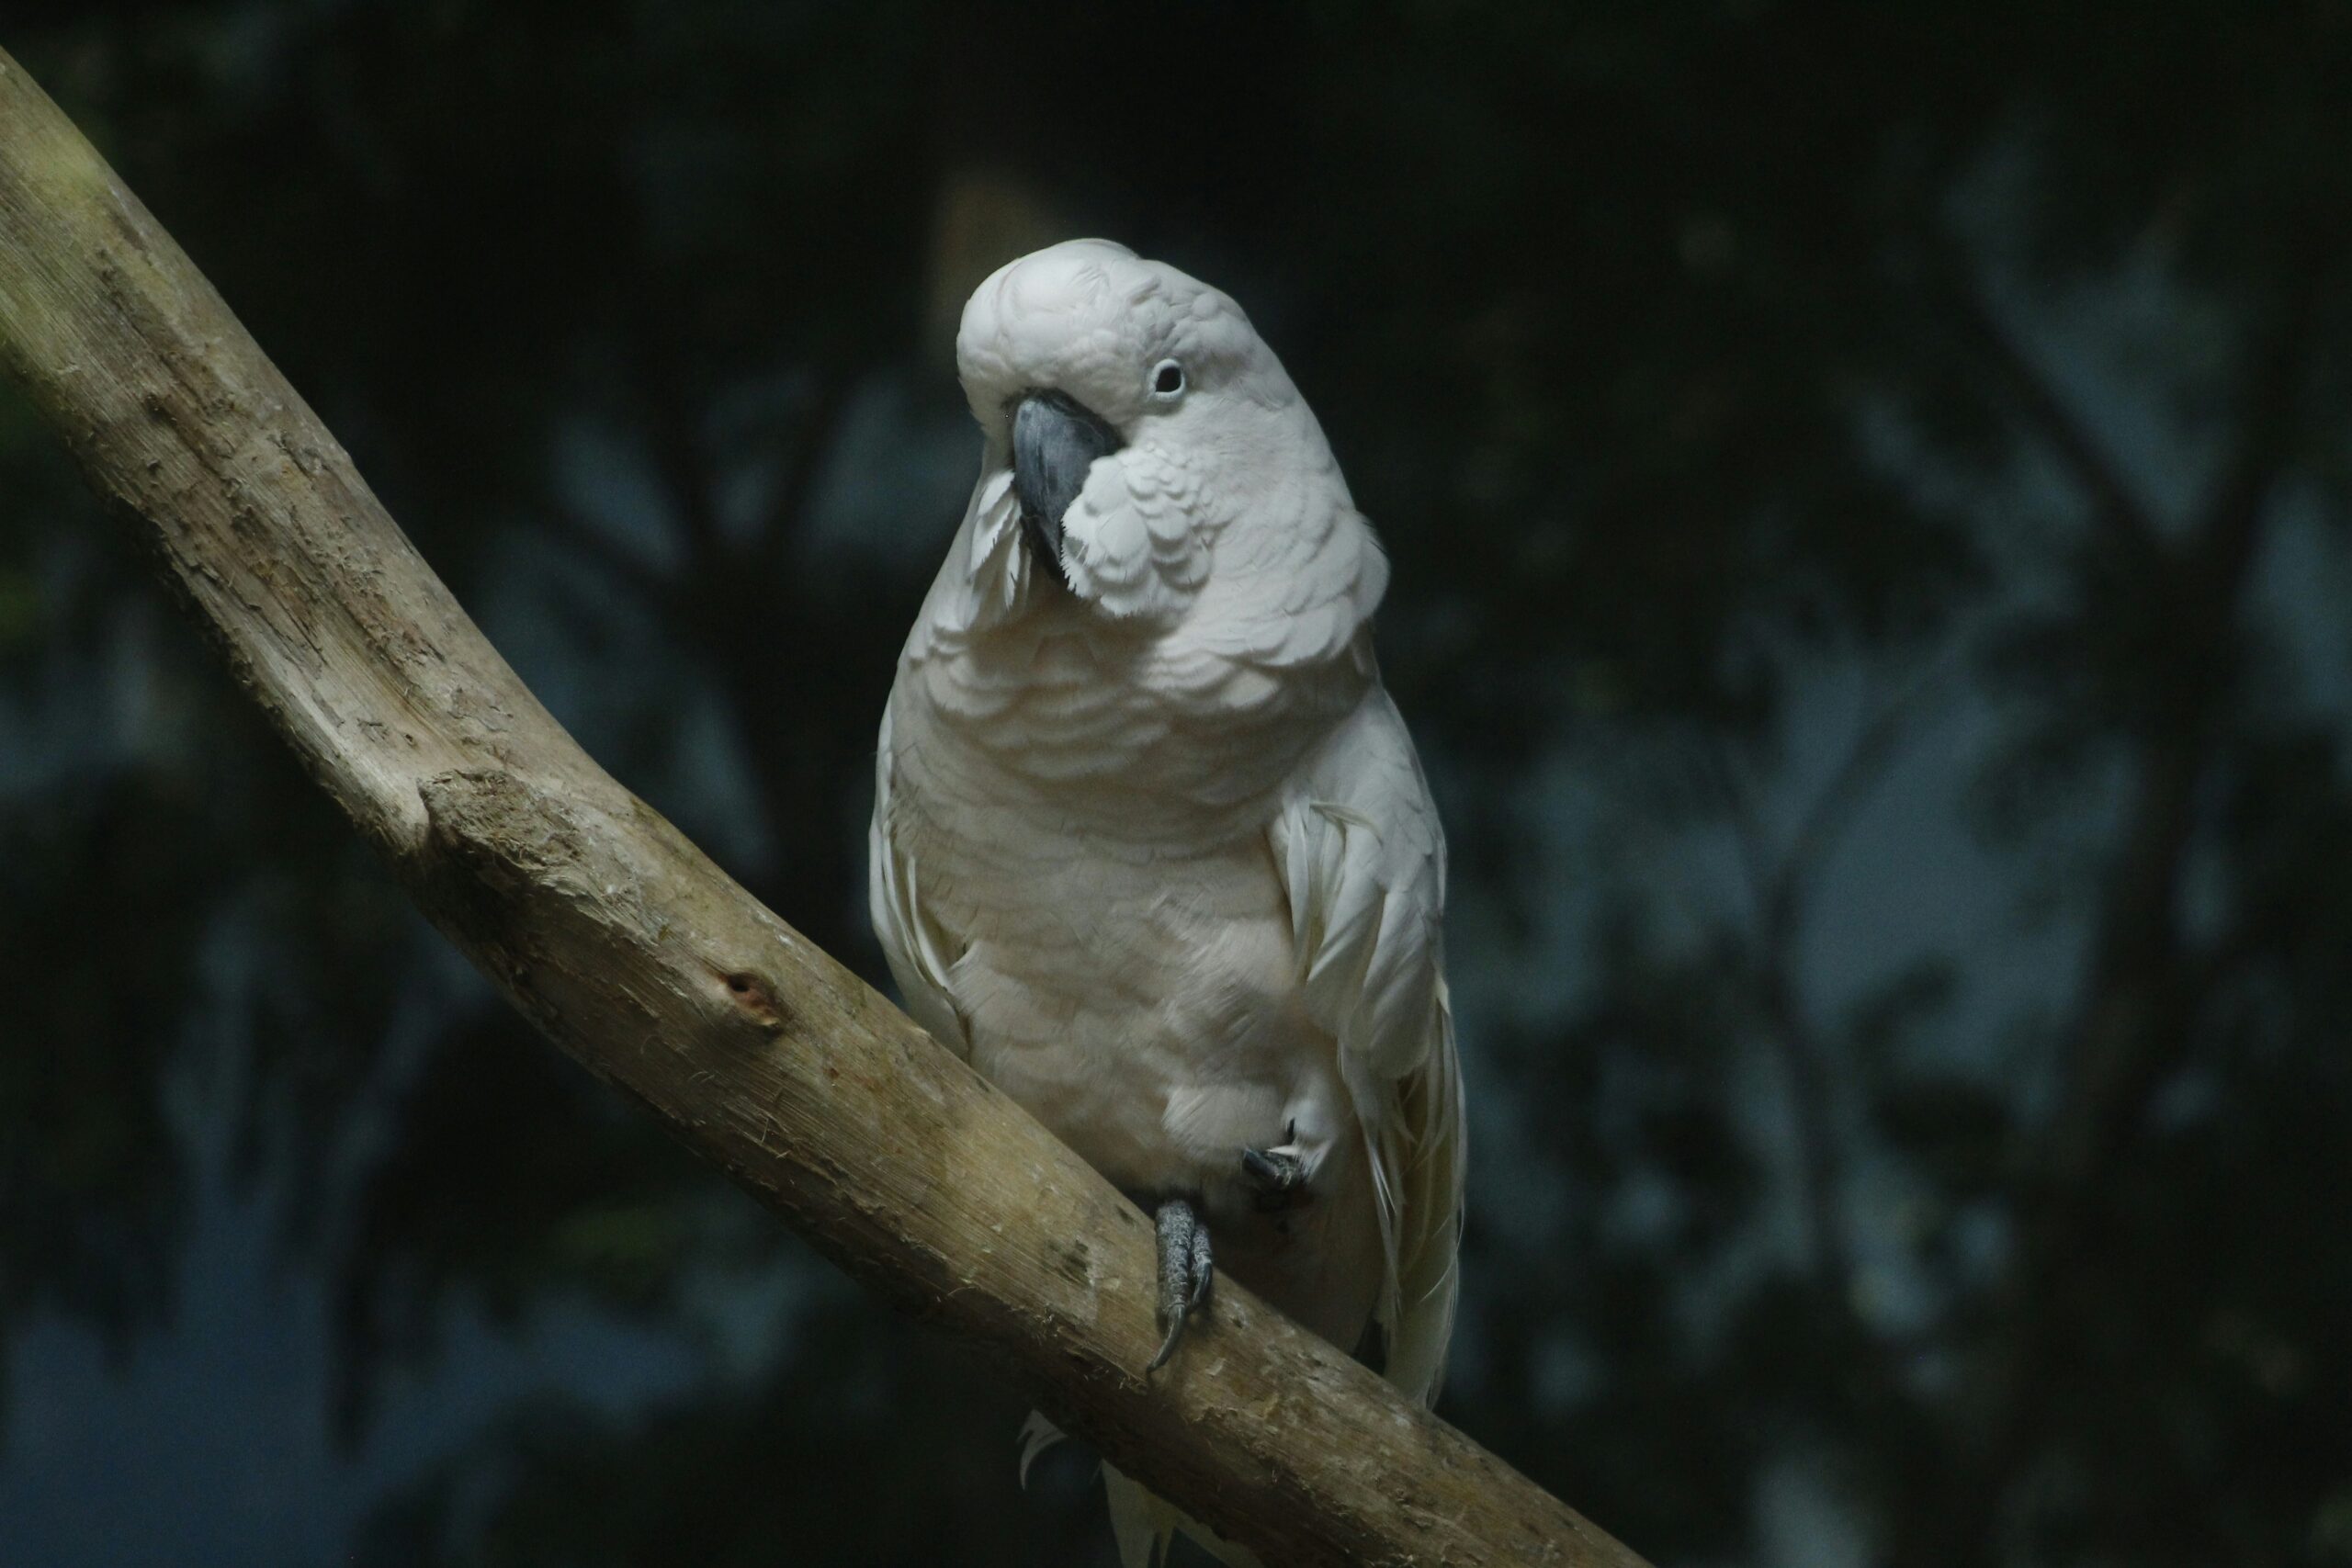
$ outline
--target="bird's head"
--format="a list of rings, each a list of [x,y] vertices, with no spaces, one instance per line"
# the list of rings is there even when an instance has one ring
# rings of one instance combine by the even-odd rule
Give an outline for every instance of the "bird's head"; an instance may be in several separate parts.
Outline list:
[[[1165,624],[1185,614],[1219,570],[1219,536],[1283,527],[1307,507],[1306,493],[1319,483],[1353,519],[1328,446],[1283,368],[1232,299],[1176,269],[1102,240],[1072,240],[1004,265],[979,287],[964,310],[957,339],[958,373],[988,443],[981,493],[1001,479],[994,502],[1018,528],[1029,560],[1079,600],[1116,619]],[[1263,563],[1286,552],[1236,538],[1230,564]]]

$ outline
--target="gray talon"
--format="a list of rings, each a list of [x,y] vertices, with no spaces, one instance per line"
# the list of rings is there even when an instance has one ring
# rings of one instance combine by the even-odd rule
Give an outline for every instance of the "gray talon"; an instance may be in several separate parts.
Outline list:
[[[1261,1212],[1280,1211],[1304,1201],[1306,1178],[1304,1163],[1298,1155],[1283,1149],[1261,1150],[1245,1147],[1240,1157],[1243,1170],[1255,1185],[1254,1206]]]
[[[1191,1314],[1205,1305],[1214,1272],[1208,1231],[1186,1199],[1170,1198],[1159,1204],[1155,1216],[1158,1253],[1159,1318],[1167,1336],[1146,1371],[1156,1371],[1170,1359]]]

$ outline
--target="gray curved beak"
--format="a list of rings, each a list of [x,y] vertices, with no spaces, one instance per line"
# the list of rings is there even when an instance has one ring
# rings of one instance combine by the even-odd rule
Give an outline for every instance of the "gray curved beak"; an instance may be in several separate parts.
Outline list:
[[[1112,427],[1082,405],[1057,390],[1025,393],[1014,409],[1012,431],[1013,486],[1020,504],[1022,527],[1033,551],[1067,583],[1061,562],[1065,513],[1083,487],[1089,468],[1096,459],[1118,450],[1122,444]]]

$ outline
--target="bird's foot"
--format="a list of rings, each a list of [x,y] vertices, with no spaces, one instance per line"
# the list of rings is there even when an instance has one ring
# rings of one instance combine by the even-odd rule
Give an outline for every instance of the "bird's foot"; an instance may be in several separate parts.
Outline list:
[[[1241,1167],[1253,1190],[1253,1202],[1257,1211],[1272,1213],[1289,1209],[1308,1201],[1305,1161],[1295,1148],[1295,1122],[1286,1129],[1284,1145],[1266,1149],[1246,1148],[1240,1153]]]
[[[1158,1206],[1155,1218],[1158,1249],[1158,1317],[1167,1335],[1161,1347],[1146,1370],[1154,1372],[1170,1360],[1191,1314],[1204,1305],[1209,1293],[1213,1273],[1209,1234],[1191,1202],[1182,1198],[1168,1198]]]

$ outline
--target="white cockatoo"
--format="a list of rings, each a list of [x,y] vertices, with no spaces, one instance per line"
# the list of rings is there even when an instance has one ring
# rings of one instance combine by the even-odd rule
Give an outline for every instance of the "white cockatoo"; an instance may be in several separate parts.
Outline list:
[[[904,649],[881,729],[870,847],[872,920],[911,1014],[1156,1217],[1164,1363],[1218,1267],[1422,1401],[1437,1395],[1454,1309],[1464,1163],[1464,1100],[1440,950],[1445,852],[1413,743],[1375,669],[1371,625],[1389,569],[1301,394],[1233,299],[1175,269],[1104,241],[1080,239],[1015,260],[983,282],[963,311],[956,346],[961,383],[986,439],[980,474],[964,518]],[[1111,1477],[1114,1522],[1130,1568],[1159,1554],[1179,1517],[1131,1483]]]

